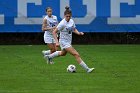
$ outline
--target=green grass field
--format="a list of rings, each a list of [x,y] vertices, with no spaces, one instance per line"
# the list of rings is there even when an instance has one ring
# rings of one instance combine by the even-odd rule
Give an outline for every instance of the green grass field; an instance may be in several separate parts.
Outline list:
[[[35,45],[31,46],[25,45],[20,45],[18,46],[0,46],[0,93],[140,93],[140,73],[139,68],[140,70],[140,45],[76,45],[74,46],[80,54],[84,61],[91,67],[95,67],[97,69],[92,73],[87,73],[77,64],[75,60],[72,56],[68,54],[68,55],[64,57],[60,57],[55,59],[55,64],[51,65],[46,64],[46,63],[42,56],[41,51],[47,48],[46,46],[40,45]],[[77,73],[70,73],[66,72],[66,69],[69,64],[73,64],[76,65],[77,69]]]

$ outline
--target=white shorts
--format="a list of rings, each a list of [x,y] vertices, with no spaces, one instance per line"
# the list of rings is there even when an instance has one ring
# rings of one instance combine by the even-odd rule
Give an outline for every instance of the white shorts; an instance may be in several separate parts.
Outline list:
[[[71,43],[65,42],[60,42],[60,46],[61,50],[63,50],[67,48],[71,47]]]
[[[44,42],[46,43],[50,43],[48,44],[52,43],[55,43],[55,39],[51,37],[44,37]]]

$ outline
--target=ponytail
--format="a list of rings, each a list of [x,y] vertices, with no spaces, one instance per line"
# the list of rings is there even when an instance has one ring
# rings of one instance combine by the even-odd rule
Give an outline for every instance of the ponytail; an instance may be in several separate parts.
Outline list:
[[[71,12],[70,7],[66,6],[65,9],[64,15],[70,14],[71,16],[72,14],[72,10]]]

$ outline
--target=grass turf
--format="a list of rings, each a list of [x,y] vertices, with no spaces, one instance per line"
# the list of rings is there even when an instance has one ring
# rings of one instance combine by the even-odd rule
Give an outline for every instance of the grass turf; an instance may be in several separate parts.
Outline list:
[[[0,46],[0,93],[140,93],[140,70],[139,72],[140,66],[140,45],[76,45],[74,46],[76,49],[80,54],[84,61],[91,67],[95,67],[97,69],[92,73],[88,74],[77,64],[75,60],[72,56],[68,54],[68,55],[64,57],[60,57],[55,59],[55,64],[53,65],[47,65],[41,54],[42,50],[47,48],[46,46],[40,45],[26,46],[28,45],[21,45],[17,46]],[[67,74],[66,69],[69,64],[73,64],[76,65],[77,69],[77,73],[68,73]]]

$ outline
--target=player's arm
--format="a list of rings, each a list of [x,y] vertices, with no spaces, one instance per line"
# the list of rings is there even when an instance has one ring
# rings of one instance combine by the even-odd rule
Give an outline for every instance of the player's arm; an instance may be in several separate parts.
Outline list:
[[[59,46],[59,44],[57,36],[58,28],[55,28],[53,32],[53,36],[56,42],[56,46]]]
[[[56,26],[52,27],[47,27],[47,19],[44,19],[43,22],[42,27],[42,31],[52,31],[55,27],[56,29]]]
[[[78,35],[84,35],[84,33],[83,32],[79,32],[75,27],[73,32]]]

